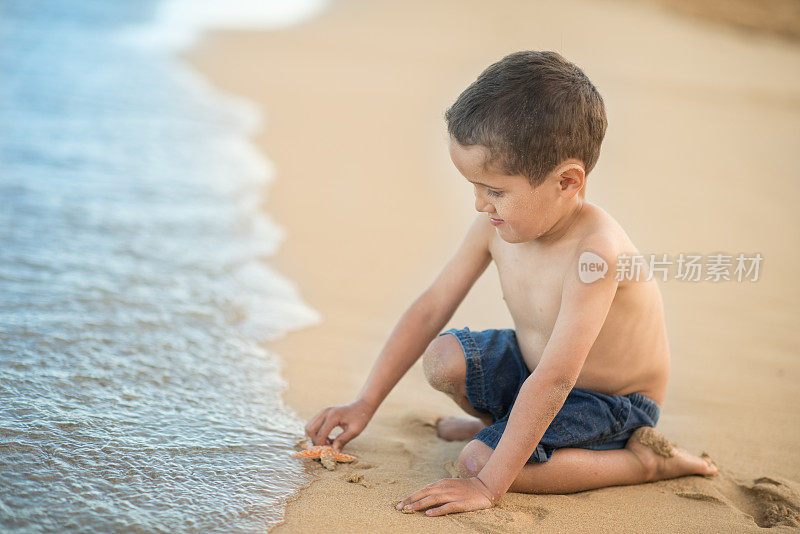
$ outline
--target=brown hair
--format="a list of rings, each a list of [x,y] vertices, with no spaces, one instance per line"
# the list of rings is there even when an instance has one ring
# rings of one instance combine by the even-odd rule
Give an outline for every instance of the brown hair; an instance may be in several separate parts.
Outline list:
[[[567,158],[582,160],[587,176],[596,164],[607,124],[604,104],[600,94],[582,70],[553,51],[522,51],[508,55],[482,72],[475,82],[465,89],[445,114],[449,132],[460,145],[482,145],[488,147],[490,156],[485,165],[494,165],[506,174],[526,176],[534,187],[539,186],[550,171]]]

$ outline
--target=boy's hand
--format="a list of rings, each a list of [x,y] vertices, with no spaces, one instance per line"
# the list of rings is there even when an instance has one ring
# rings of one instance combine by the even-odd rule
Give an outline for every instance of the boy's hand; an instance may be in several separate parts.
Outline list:
[[[481,480],[476,477],[471,477],[466,479],[452,478],[443,479],[427,486],[411,495],[397,505],[398,510],[405,509],[415,511],[434,506],[425,512],[427,516],[438,516],[456,512],[464,512],[490,508],[494,506],[500,497],[494,496]]]
[[[330,407],[323,409],[311,419],[305,428],[306,435],[311,438],[314,445],[330,445],[339,452],[345,444],[360,434],[374,414],[376,408],[360,398],[359,399],[350,404]],[[333,441],[329,436],[330,432],[337,426],[344,430]]]

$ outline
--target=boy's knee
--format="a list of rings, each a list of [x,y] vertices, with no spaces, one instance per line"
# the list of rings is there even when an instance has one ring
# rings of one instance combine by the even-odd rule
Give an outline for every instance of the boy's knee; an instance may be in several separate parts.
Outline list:
[[[423,355],[423,368],[426,378],[434,389],[451,394],[463,389],[466,377],[466,364],[464,352],[455,336],[447,334],[436,337],[428,346]]]
[[[461,478],[467,478],[476,476],[488,461],[494,449],[477,439],[473,439],[464,447],[459,455],[456,466]]]

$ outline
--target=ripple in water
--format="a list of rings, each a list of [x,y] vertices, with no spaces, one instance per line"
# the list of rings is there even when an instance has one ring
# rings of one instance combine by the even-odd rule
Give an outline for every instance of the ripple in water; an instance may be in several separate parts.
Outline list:
[[[319,316],[300,301],[293,285],[263,265],[283,237],[281,230],[258,212],[269,170],[244,139],[255,128],[254,114],[245,104],[218,96],[167,55],[128,46],[114,37],[123,24],[147,20],[155,6],[149,2],[6,1],[0,4],[0,270],[0,531],[160,532],[261,532],[281,519],[285,498],[309,480],[300,464],[285,461],[303,425],[280,401],[279,361],[256,343],[317,321]]]

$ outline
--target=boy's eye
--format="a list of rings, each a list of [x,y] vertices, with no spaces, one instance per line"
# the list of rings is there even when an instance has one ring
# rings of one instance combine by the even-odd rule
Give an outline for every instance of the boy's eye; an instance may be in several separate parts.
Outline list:
[[[488,188],[487,193],[490,196],[498,197],[502,195],[502,193],[497,191],[494,191]]]

